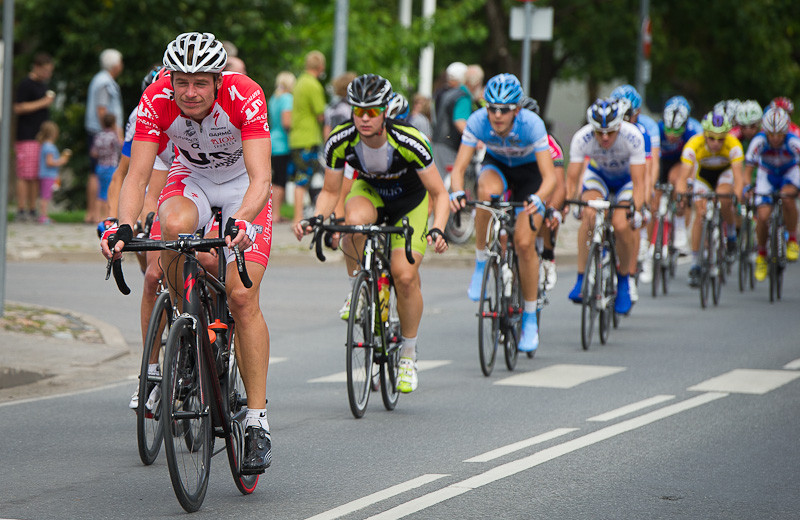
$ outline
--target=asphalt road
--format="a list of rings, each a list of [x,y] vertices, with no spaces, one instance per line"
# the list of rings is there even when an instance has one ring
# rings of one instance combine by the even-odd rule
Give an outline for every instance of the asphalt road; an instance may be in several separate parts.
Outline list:
[[[743,295],[731,284],[724,287],[720,307],[701,310],[696,292],[685,285],[686,267],[682,267],[669,295],[653,300],[647,291],[603,347],[596,341],[588,352],[580,348],[579,308],[565,298],[575,278],[571,268],[562,266],[551,304],[543,312],[540,350],[533,360],[521,357],[513,374],[500,361],[491,377],[483,377],[478,364],[475,307],[465,296],[470,270],[459,266],[423,266],[424,315],[419,337],[420,385],[416,393],[402,396],[395,412],[384,411],[379,395],[373,395],[364,419],[355,420],[349,411],[343,378],[345,324],[335,315],[347,289],[341,264],[273,265],[262,286],[261,299],[271,334],[272,356],[268,386],[274,461],[252,496],[241,496],[232,484],[224,454],[214,458],[208,496],[196,518],[351,519],[379,518],[448,519],[629,519],[796,519],[800,508],[799,396],[800,266],[788,267],[784,301],[770,305],[764,284]],[[128,375],[93,391],[0,406],[0,517],[22,519],[57,518],[177,518],[184,514],[173,494],[163,453],[152,467],[142,467],[137,454],[134,415],[126,408],[139,360],[130,355]],[[7,299],[79,310],[115,324],[133,346],[138,342],[138,292],[124,298],[103,278],[103,265],[97,263],[10,263],[8,269]],[[138,275],[130,261],[125,270],[134,289]]]

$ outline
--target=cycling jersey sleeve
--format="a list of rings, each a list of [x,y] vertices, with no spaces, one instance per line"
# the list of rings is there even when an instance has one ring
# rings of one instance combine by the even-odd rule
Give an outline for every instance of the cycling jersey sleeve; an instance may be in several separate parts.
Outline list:
[[[241,130],[241,140],[265,138],[270,138],[266,98],[262,89],[255,81],[242,74],[224,74],[223,79],[223,85],[219,95],[219,102],[230,115],[232,124]],[[226,105],[230,105],[229,111]]]
[[[583,163],[585,158],[588,154],[588,149],[592,139],[594,138],[591,126],[589,125],[585,125],[574,134],[570,146],[570,163]]]
[[[757,166],[760,161],[760,157],[767,143],[765,135],[759,132],[752,140],[746,153],[745,160],[747,165]]]

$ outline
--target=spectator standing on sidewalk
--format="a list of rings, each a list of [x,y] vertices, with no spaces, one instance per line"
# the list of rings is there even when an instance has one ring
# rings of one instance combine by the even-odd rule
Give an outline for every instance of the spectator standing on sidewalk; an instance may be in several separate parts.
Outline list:
[[[96,167],[95,171],[98,181],[97,201],[96,205],[101,215],[109,215],[108,190],[113,174],[118,165],[122,147],[122,140],[119,138],[115,116],[109,112],[102,117],[103,130],[95,136],[90,155],[96,162]]]
[[[13,107],[13,111],[17,118],[17,125],[15,146],[16,166],[16,175],[17,221],[35,219],[35,206],[37,194],[40,153],[40,144],[37,138],[41,125],[50,118],[49,109],[55,98],[55,93],[47,88],[54,69],[54,65],[51,56],[45,53],[37,53],[34,57],[32,67],[28,74],[17,86]]]
[[[447,87],[437,98],[433,131],[433,155],[438,171],[444,178],[452,168],[461,142],[461,136],[466,126],[467,119],[472,114],[472,97],[465,84],[468,66],[461,62],[454,62],[449,65],[446,70]]]
[[[326,100],[324,88],[320,81],[325,72],[326,62],[324,54],[317,50],[312,50],[305,56],[305,71],[299,76],[293,92],[292,124],[289,136],[289,143],[295,171],[290,179],[295,184],[294,197],[294,212],[293,223],[298,223],[303,217],[305,198],[311,179],[315,173],[322,173],[322,168],[318,158],[322,142],[322,126]]]
[[[85,122],[85,127],[88,137],[88,146],[91,151],[95,137],[103,130],[102,122],[104,115],[108,113],[114,115],[117,126],[116,131],[120,142],[123,136],[120,125],[123,120],[123,113],[121,91],[116,81],[123,69],[122,53],[115,49],[106,49],[100,53],[101,70],[94,76],[89,85],[86,107]],[[94,224],[107,215],[98,208],[98,195],[99,183],[95,172],[96,162],[94,158],[90,159],[91,168],[87,183],[87,211],[85,222]]]
[[[272,188],[273,218],[275,223],[283,220],[280,210],[285,198],[285,184],[292,168],[288,134],[292,124],[293,91],[296,81],[295,75],[287,71],[282,71],[277,76],[275,82],[275,91],[268,101],[268,113],[272,147],[271,161],[272,165]]]

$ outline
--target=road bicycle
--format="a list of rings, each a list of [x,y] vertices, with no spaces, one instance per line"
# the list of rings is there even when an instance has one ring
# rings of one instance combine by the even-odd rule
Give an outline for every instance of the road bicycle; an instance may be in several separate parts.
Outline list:
[[[356,419],[364,416],[371,390],[378,391],[374,381],[378,380],[384,407],[391,411],[396,407],[400,394],[398,390],[401,337],[400,321],[397,309],[397,297],[390,265],[391,251],[389,247],[391,234],[400,234],[405,239],[405,257],[411,264],[415,263],[411,250],[411,240],[414,230],[410,225],[407,217],[403,217],[401,226],[390,226],[377,224],[355,225],[325,224],[322,215],[302,221],[302,228],[312,227],[314,232],[311,244],[319,260],[324,261],[323,245],[324,237],[332,233],[357,234],[365,235],[363,251],[358,258],[359,270],[355,277],[351,295],[345,346],[348,400],[351,412]]]
[[[617,328],[619,318],[615,310],[617,291],[617,271],[618,259],[613,231],[607,212],[614,209],[623,209],[630,210],[630,206],[625,204],[614,204],[606,200],[594,199],[589,201],[575,200],[567,200],[566,203],[595,209],[594,222],[589,243],[589,248],[581,292],[581,342],[584,350],[588,350],[591,344],[595,321],[599,321],[598,326],[598,333],[601,344],[606,344],[611,327]]]
[[[769,195],[772,208],[769,216],[767,240],[767,255],[770,303],[781,299],[782,291],[783,273],[787,262],[786,253],[787,246],[786,231],[783,213],[783,198],[794,199],[779,192],[774,192]]]
[[[755,287],[755,259],[757,254],[755,240],[755,205],[754,207],[752,195],[745,198],[740,208],[741,224],[737,242],[738,262],[738,280],[740,292],[744,292],[745,288],[749,286],[752,291]]]
[[[235,324],[228,308],[224,276],[226,270],[224,250],[225,239],[220,231],[220,238],[199,238],[194,234],[180,236],[177,240],[169,241],[134,238],[124,246],[123,251],[176,251],[183,259],[183,280],[185,291],[176,291],[182,303],[182,313],[174,307],[168,310],[162,301],[163,314],[175,316],[166,339],[163,357],[163,374],[160,380],[147,380],[161,385],[161,399],[155,415],[160,417],[167,462],[173,489],[182,507],[189,513],[201,508],[209,481],[211,457],[225,449],[234,481],[241,494],[250,494],[255,490],[259,475],[242,474],[241,461],[244,451],[244,431],[242,423],[246,413],[246,394],[238,369],[235,351]],[[217,251],[219,278],[204,271],[198,262],[196,252]],[[107,277],[112,270],[118,287],[123,294],[130,294],[123,275],[119,259],[108,264]],[[234,246],[237,268],[245,288],[253,284],[247,274],[242,253]],[[238,230],[230,218],[224,236],[235,236]],[[224,439],[225,447],[214,452],[214,442],[217,437]],[[113,235],[109,240],[109,248],[115,241]]]
[[[518,345],[521,333],[524,304],[520,281],[518,257],[514,245],[514,230],[516,218],[516,210],[525,206],[524,202],[506,202],[501,200],[499,195],[495,195],[488,201],[466,201],[466,207],[489,211],[491,216],[486,235],[487,249],[489,254],[483,276],[478,313],[478,335],[479,357],[481,369],[485,376],[490,376],[493,370],[498,348],[503,345],[506,365],[509,371],[514,371],[518,356]],[[535,229],[531,216],[529,220],[532,228]]]
[[[701,308],[707,308],[709,293],[713,302],[714,306],[718,305],[721,295],[721,287],[725,282],[725,275],[729,268],[727,247],[725,242],[720,200],[724,198],[736,199],[734,194],[719,194],[715,192],[696,194],[692,196],[706,200],[706,208],[703,216],[699,254],[700,264],[700,283],[699,287]]]
[[[657,297],[660,288],[665,296],[668,292],[669,279],[674,278],[676,270],[679,253],[674,244],[674,228],[677,203],[674,196],[674,185],[667,183],[656,183],[655,190],[661,192],[655,217],[654,230],[655,239],[653,250],[653,262],[652,297]]]

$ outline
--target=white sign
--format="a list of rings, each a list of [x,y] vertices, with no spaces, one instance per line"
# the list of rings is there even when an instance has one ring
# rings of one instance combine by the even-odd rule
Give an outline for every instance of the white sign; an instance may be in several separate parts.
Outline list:
[[[551,41],[553,38],[554,7],[544,7],[542,8],[532,8],[531,17],[529,23],[529,39],[541,41]],[[510,18],[510,38],[513,40],[522,40],[525,36],[525,7],[516,7],[511,9]]]

